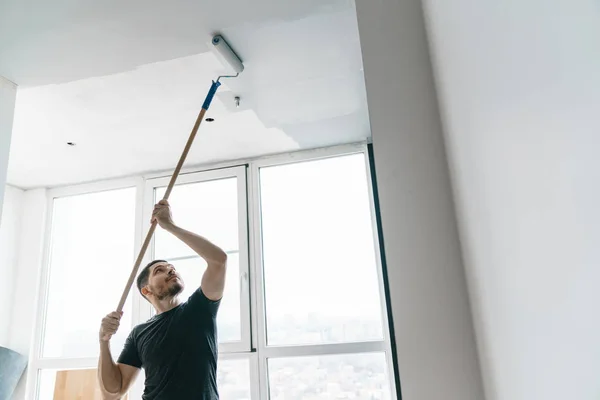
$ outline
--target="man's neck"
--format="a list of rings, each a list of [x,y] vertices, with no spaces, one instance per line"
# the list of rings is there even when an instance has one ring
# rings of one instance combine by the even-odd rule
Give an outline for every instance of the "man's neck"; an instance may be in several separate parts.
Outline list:
[[[181,302],[178,295],[174,297],[168,297],[162,300],[158,300],[153,303],[157,315],[171,310],[181,304]]]

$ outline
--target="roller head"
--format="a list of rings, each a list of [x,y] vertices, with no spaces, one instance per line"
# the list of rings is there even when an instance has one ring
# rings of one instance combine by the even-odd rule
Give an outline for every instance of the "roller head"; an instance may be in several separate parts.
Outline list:
[[[244,65],[240,59],[231,48],[225,40],[221,35],[217,35],[212,38],[212,43],[215,49],[220,56],[223,61],[236,73],[241,73],[244,69]]]

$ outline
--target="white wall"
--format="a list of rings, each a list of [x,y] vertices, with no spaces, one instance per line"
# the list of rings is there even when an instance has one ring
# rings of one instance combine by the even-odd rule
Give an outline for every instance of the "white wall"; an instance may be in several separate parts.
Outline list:
[[[6,182],[6,172],[7,170],[12,131],[16,92],[16,85],[0,76],[0,211],[2,208],[2,202],[4,190]]]
[[[0,321],[4,321],[0,324],[0,346],[9,347],[9,323],[11,315],[15,281],[15,277],[17,273],[18,253],[18,248],[20,236],[21,226],[23,191],[19,189],[6,185],[4,192],[4,201],[2,207],[2,218],[0,224],[0,278],[0,317]]]
[[[357,9],[371,122],[391,299],[403,400],[480,400],[484,398],[476,344],[460,248],[439,114],[420,1],[415,0],[358,0]]]
[[[600,398],[600,321],[598,317],[600,266],[600,2],[589,0],[511,0],[499,2],[426,0],[428,12],[459,207],[465,252],[473,295],[477,328],[482,344],[488,400],[576,399],[589,400]]]
[[[9,347],[25,355],[29,356],[32,339],[39,289],[39,278],[42,262],[43,251],[44,229],[46,221],[47,198],[45,189],[37,189],[24,192],[22,196],[22,206],[21,231],[17,250],[18,265],[14,280],[14,293],[11,303],[13,307],[10,319],[10,331],[8,341]],[[27,370],[17,387],[12,400],[21,400],[25,398]]]

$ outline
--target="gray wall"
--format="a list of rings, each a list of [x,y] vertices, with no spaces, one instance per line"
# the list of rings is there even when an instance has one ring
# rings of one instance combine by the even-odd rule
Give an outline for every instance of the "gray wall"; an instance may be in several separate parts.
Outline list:
[[[0,210],[2,209],[2,205],[6,181],[6,173],[8,165],[8,161],[12,130],[14,109],[15,105],[16,89],[16,85],[0,76]]]
[[[373,138],[373,143],[391,300],[403,400],[483,400],[484,395],[465,275],[462,261],[451,187],[421,5],[418,0],[357,0],[357,9]]]
[[[9,339],[12,327],[10,321],[13,310],[15,307],[13,301],[15,286],[15,279],[18,269],[18,250],[20,242],[21,225],[23,212],[23,204],[24,192],[7,184],[4,188],[4,194],[3,205],[0,209],[2,213],[2,218],[0,222],[0,275],[3,279],[0,279],[0,322],[0,346],[8,347],[15,351],[15,349],[10,346]]]
[[[22,202],[22,208],[19,231],[18,246],[15,250],[17,254],[17,263],[10,283],[13,287],[12,310],[8,343],[8,347],[24,355],[29,356],[33,342],[36,311],[39,289],[40,277],[42,266],[47,202],[47,194],[46,189],[34,189],[23,192],[18,199]],[[21,380],[15,391],[12,400],[20,400],[31,398],[26,396],[27,372]]]
[[[511,0],[507,1],[427,0],[431,34],[448,146],[456,192],[464,253],[475,312],[474,319],[480,344],[487,400],[596,400],[600,398],[600,320],[597,316],[600,302],[600,155],[600,2],[584,0]]]

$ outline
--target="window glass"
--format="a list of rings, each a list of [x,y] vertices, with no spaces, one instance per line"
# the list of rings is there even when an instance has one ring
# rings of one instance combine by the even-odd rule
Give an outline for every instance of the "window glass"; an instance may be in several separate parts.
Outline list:
[[[102,318],[116,308],[134,263],[135,210],[136,188],[129,188],[58,198],[54,200],[52,224],[48,291],[42,357],[71,358],[96,357],[99,351],[98,334]],[[119,354],[132,324],[130,295],[121,321],[121,327],[110,343],[114,354]]]
[[[268,345],[321,344],[383,340],[382,316],[367,177],[364,156],[360,154],[260,169],[260,182],[264,276]]]
[[[219,360],[218,367],[217,383],[220,397],[223,399],[232,400],[251,400],[251,394],[250,361],[247,357],[242,359]]]
[[[202,236],[219,246],[228,253],[227,278],[224,295],[218,315],[219,342],[238,342],[242,339],[241,324],[241,291],[239,261],[238,186],[237,177],[176,185],[169,199],[174,221],[178,226]],[[186,300],[200,285],[202,276],[206,268],[206,263],[191,248],[171,234],[159,228],[155,236],[155,259],[165,259],[171,262],[181,274],[185,284],[185,288],[181,298]],[[155,203],[163,198],[166,188],[155,188]]]
[[[222,179],[188,184],[176,185],[169,199],[175,223],[188,230],[199,234],[216,244],[226,251],[239,251],[238,208],[237,177]],[[173,236],[161,229],[156,229],[155,240],[155,258],[160,259],[188,256],[196,254],[189,247]],[[155,189],[155,203],[163,198],[166,188]]]
[[[367,354],[351,354],[268,359],[269,386],[270,400],[301,400],[312,399],[316,400],[341,399],[391,400],[390,382],[387,372],[385,353],[369,353]]]

